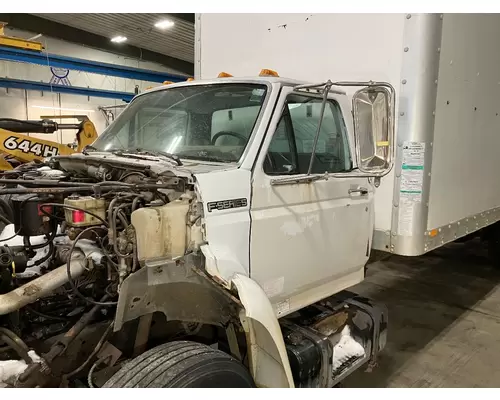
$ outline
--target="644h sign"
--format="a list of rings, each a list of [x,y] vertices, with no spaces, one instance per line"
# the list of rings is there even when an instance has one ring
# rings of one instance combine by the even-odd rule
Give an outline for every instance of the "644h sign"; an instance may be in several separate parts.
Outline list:
[[[67,86],[71,86],[71,84],[68,78],[69,73],[68,69],[50,67],[50,68],[52,75],[50,82],[52,84],[57,84]]]

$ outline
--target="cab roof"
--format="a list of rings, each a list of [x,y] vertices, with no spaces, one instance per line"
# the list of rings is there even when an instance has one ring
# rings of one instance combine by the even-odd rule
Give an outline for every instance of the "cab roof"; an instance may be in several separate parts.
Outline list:
[[[209,79],[185,81],[181,82],[161,85],[150,89],[142,93],[148,93],[177,87],[198,85],[202,85],[224,83],[238,83],[275,84],[279,84],[283,86],[295,86],[309,83],[306,82],[283,77],[261,76],[252,76],[248,77],[229,77]]]

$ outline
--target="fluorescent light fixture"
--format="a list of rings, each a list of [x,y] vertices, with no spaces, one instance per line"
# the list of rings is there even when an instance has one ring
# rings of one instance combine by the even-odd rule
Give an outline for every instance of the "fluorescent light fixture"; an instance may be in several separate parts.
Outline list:
[[[116,36],[112,38],[111,37],[111,42],[118,43],[122,43],[126,41],[127,39],[127,37],[123,36]]]
[[[174,26],[174,22],[170,20],[164,20],[157,22],[154,26],[157,28],[162,29],[166,29],[170,28]]]
[[[70,111],[79,112],[90,113],[94,112],[94,110],[80,109],[65,108],[55,107],[46,106],[36,105],[31,105],[32,108],[44,109],[48,109],[56,111],[56,110],[65,111]]]

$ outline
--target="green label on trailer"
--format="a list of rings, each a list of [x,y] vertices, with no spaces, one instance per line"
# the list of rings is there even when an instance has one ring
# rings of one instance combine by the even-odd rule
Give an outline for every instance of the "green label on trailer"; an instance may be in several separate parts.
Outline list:
[[[403,164],[402,167],[403,170],[423,170],[424,168],[424,166],[422,165],[409,165]]]

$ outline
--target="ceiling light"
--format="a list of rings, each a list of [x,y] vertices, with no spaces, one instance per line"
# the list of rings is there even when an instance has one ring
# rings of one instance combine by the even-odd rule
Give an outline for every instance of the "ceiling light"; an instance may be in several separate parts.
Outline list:
[[[170,20],[164,20],[157,22],[154,26],[157,28],[162,29],[166,29],[170,28],[174,26],[174,22]]]
[[[126,41],[127,39],[126,37],[122,36],[116,36],[112,38],[111,37],[111,42],[117,43],[121,43]]]

